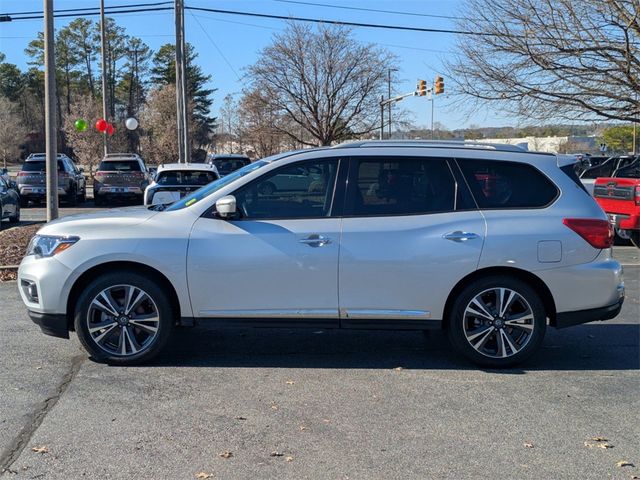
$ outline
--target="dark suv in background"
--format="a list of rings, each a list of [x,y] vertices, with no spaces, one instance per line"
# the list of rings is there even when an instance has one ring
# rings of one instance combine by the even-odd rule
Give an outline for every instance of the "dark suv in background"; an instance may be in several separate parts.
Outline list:
[[[17,176],[17,183],[20,196],[21,205],[26,207],[30,200],[36,202],[44,201],[46,194],[46,156],[43,152],[29,155]],[[83,173],[67,155],[57,154],[58,185],[58,195],[71,206],[86,200],[86,179]]]
[[[251,160],[246,156],[238,154],[215,154],[208,157],[207,163],[215,165],[220,176],[222,177],[251,163]]]
[[[137,154],[119,153],[105,155],[99,165],[94,176],[94,197],[96,206],[102,206],[115,199],[134,199],[143,204],[143,196],[145,189],[150,184],[150,175],[141,157]]]

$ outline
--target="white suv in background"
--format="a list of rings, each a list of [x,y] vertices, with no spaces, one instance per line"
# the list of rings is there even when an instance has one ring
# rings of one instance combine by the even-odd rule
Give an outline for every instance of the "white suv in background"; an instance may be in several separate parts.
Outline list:
[[[122,365],[149,360],[165,346],[175,324],[197,321],[217,322],[221,326],[295,326],[319,328],[445,329],[454,348],[477,364],[503,368],[526,359],[539,348],[548,325],[557,328],[612,318],[619,313],[624,297],[622,267],[611,255],[612,231],[606,216],[575,176],[572,157],[526,152],[511,146],[448,142],[367,142],[292,152],[257,161],[216,181],[168,207],[138,207],[62,219],[44,226],[33,240],[19,270],[18,288],[30,315],[45,333],[66,338],[73,329],[94,359]],[[263,188],[304,172],[307,180],[283,191]]]

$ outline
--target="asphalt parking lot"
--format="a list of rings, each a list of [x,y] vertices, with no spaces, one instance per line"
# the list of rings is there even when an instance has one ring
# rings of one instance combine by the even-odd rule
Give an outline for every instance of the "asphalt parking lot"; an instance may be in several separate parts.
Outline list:
[[[419,332],[325,331],[303,330],[221,330],[205,325],[177,331],[169,351],[149,366],[121,368],[94,363],[83,353],[76,338],[65,340],[44,336],[26,315],[13,282],[0,284],[0,349],[3,367],[0,371],[0,464],[5,470],[1,478],[50,479],[212,478],[371,479],[406,478],[630,479],[640,474],[640,341],[640,271],[636,249],[615,249],[626,266],[627,299],[620,317],[560,331],[549,330],[543,348],[530,362],[517,369],[498,371],[476,369],[452,353],[441,333],[426,338]],[[618,467],[620,460],[633,464]]]

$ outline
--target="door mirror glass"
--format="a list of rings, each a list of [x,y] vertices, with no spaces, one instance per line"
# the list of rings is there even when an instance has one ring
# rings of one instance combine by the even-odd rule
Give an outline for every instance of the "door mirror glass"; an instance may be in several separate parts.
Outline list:
[[[216,201],[216,209],[219,216],[224,219],[234,218],[236,214],[236,197],[232,195],[228,195],[221,198]]]

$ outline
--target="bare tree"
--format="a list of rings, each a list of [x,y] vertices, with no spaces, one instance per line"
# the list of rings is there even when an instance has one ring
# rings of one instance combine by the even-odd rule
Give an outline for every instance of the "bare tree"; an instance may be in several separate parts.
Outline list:
[[[20,150],[18,146],[23,143],[28,132],[22,124],[19,105],[0,95],[0,157],[3,163],[3,167],[6,167],[8,161],[13,162],[17,161]]]
[[[286,148],[283,134],[274,126],[279,123],[278,115],[272,107],[263,93],[259,91],[253,91],[251,92],[246,92],[240,103],[239,115],[240,125],[240,136],[253,150],[257,157],[261,158],[275,154]]]
[[[460,101],[471,98],[476,107],[485,105],[487,101],[494,102],[505,110],[521,117],[547,120],[552,119],[591,120],[598,118],[637,121],[640,105],[637,94],[640,90],[640,62],[638,44],[640,33],[640,0],[466,0],[463,10],[467,13],[458,26],[467,33],[458,37],[459,54],[448,63],[449,76],[460,94]]]
[[[82,165],[86,166],[91,174],[93,169],[102,157],[103,151],[103,133],[98,132],[94,127],[95,121],[102,116],[101,106],[99,100],[89,94],[77,97],[71,105],[71,114],[66,116],[62,128],[66,136],[68,145],[73,148],[74,154]],[[75,129],[74,123],[77,119],[83,119],[87,121],[89,125],[85,131],[80,132]]]
[[[232,95],[229,94],[224,97],[222,106],[219,111],[218,122],[219,124],[217,144],[219,145],[224,145],[224,150],[234,154],[234,144],[236,144],[239,138],[239,124],[238,111],[239,107],[237,102],[235,102]]]
[[[363,45],[354,40],[346,27],[322,25],[315,31],[310,26],[291,22],[283,33],[275,35],[271,45],[262,50],[259,60],[248,69],[251,82],[250,91],[261,91],[272,109],[284,120],[288,119],[301,129],[285,127],[288,123],[273,125],[278,129],[299,143],[306,145],[330,145],[331,143],[367,133],[377,128],[379,120],[379,99],[385,91],[388,68],[392,67],[396,59],[390,52],[371,45]]]

